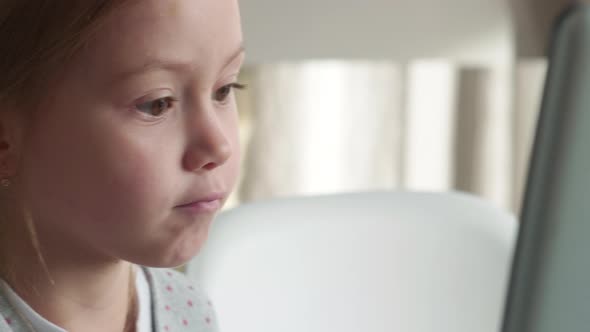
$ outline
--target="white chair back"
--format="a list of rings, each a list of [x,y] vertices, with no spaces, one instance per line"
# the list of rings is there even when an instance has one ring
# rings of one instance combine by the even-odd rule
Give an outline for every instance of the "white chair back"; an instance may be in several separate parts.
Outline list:
[[[499,328],[516,231],[515,218],[481,199],[459,193],[373,192],[283,199],[244,205],[220,215],[213,226],[209,240],[202,253],[186,267],[189,277],[197,279],[213,299],[223,332],[449,332],[497,332]]]

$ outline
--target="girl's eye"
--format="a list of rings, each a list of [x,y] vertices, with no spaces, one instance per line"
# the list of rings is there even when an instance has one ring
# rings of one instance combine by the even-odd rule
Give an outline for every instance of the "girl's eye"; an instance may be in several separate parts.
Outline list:
[[[232,83],[224,86],[215,91],[214,96],[214,100],[222,103],[226,102],[233,89],[245,89],[246,87],[247,86],[237,83]]]
[[[141,112],[153,117],[157,117],[161,116],[172,107],[176,101],[173,97],[165,97],[161,98],[136,105],[136,108]]]

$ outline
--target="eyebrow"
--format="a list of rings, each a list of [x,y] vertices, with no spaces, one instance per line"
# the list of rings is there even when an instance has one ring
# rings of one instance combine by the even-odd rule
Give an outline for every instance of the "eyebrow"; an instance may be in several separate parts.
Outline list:
[[[144,73],[157,70],[176,71],[185,71],[193,66],[187,62],[182,62],[170,59],[157,59],[157,58],[149,61],[136,68],[118,73],[116,76],[116,81],[124,80],[130,77],[138,75]],[[226,62],[223,64],[222,68],[226,68],[228,66],[246,50],[241,43],[237,50],[233,52]]]
[[[222,68],[225,68],[231,64],[237,58],[245,52],[245,48],[244,47],[241,43],[237,50],[233,52],[231,56],[229,57],[227,61],[223,66]]]

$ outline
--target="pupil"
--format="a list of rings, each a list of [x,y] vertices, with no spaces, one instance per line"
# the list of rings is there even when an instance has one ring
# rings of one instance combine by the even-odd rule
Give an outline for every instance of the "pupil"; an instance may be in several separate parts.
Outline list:
[[[219,90],[219,99],[224,99],[226,95],[227,95],[229,91],[229,87],[226,86],[226,87],[221,88],[220,92]]]
[[[164,100],[162,99],[158,101],[158,103],[156,113],[161,113],[167,106],[167,102]]]

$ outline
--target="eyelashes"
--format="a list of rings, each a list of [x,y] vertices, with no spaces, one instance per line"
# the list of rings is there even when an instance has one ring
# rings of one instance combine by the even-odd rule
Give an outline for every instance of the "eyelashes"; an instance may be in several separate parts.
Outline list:
[[[175,105],[178,100],[172,97],[165,97],[159,98],[154,100],[142,103],[135,106],[137,110],[143,113],[152,117],[160,117]]]
[[[161,117],[167,113],[170,109],[174,108],[178,101],[179,100],[171,96],[167,96],[134,105],[136,110],[150,117],[157,118]],[[214,101],[222,105],[227,104],[230,99],[231,94],[233,90],[243,90],[247,88],[247,85],[238,83],[230,83],[219,88],[213,93],[212,98]]]
[[[213,97],[214,100],[221,103],[226,103],[233,89],[243,90],[247,86],[239,83],[232,83],[223,86],[215,91]]]

